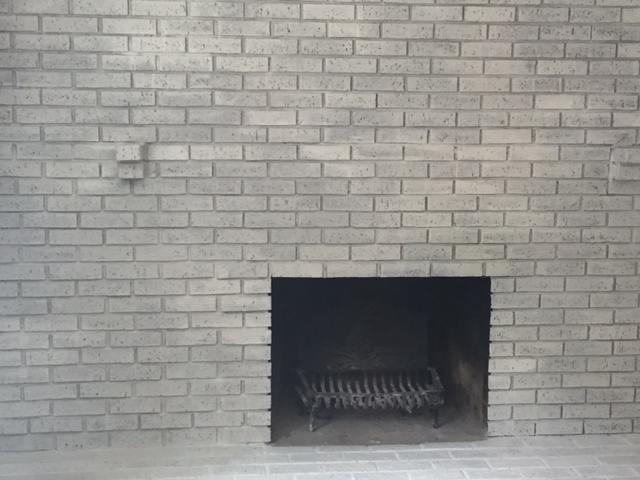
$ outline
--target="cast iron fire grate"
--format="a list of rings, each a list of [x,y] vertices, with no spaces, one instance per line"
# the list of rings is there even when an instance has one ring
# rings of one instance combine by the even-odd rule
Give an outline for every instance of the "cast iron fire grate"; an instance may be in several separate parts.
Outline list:
[[[444,404],[444,389],[435,368],[428,367],[424,370],[387,371],[352,371],[339,373],[331,372],[305,372],[297,369],[298,383],[295,388],[309,414],[309,431],[314,432],[316,415],[320,409],[352,408],[357,409],[399,409],[409,413],[424,407],[430,410],[435,428],[439,428],[439,408]]]

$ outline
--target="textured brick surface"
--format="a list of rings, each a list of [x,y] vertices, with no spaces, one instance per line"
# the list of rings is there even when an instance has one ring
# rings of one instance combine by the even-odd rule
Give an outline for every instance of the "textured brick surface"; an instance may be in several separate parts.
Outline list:
[[[640,473],[637,458],[640,451],[639,434],[621,434],[614,436],[590,435],[555,437],[496,438],[475,442],[430,442],[419,445],[342,446],[338,447],[236,446],[217,447],[209,445],[160,447],[160,438],[157,430],[125,431],[134,416],[124,415],[117,419],[123,431],[112,433],[112,448],[81,452],[77,451],[2,453],[0,457],[4,467],[0,474],[1,480],[55,480],[78,477],[117,480],[124,478],[174,478],[177,473],[182,479],[211,478],[222,480],[316,480],[320,478],[347,480],[376,480],[499,479],[546,478],[563,479],[586,478],[611,479],[636,479]],[[201,429],[200,441],[208,440],[213,427],[240,425],[242,416],[236,412],[201,412],[194,415]],[[73,419],[67,418],[56,423],[57,431],[73,432],[79,425]],[[554,407],[538,409],[540,418],[553,419]],[[573,425],[570,421],[547,420],[539,422],[544,426]],[[249,421],[260,425],[264,423],[261,414],[248,414]],[[47,432],[53,423],[40,421],[37,432]],[[101,432],[105,424],[96,421],[91,423],[92,431]],[[600,420],[593,420],[588,423],[596,432]],[[20,423],[6,423],[7,428],[20,429]],[[172,433],[171,444],[185,437]],[[185,408],[186,404],[170,402],[171,407]],[[176,422],[182,417],[177,413],[167,417]],[[145,449],[127,448],[138,444],[147,445]],[[46,436],[40,435],[41,446],[46,446]],[[72,439],[66,432],[61,438]],[[98,442],[99,436],[93,436],[94,444]],[[188,406],[195,409],[196,402]]]
[[[635,0],[477,0],[310,1],[0,0],[0,287],[0,451],[211,442],[269,441],[269,328],[270,277],[403,276],[492,276],[493,294],[489,427],[490,435],[638,432],[639,361],[640,117],[640,15]]]

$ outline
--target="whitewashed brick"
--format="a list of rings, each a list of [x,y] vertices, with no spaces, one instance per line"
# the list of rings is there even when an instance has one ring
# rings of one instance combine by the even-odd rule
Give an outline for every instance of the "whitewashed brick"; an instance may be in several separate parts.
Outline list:
[[[632,155],[623,182],[609,175],[612,159],[638,141],[638,9],[625,0],[601,1],[602,5],[544,4],[512,0],[472,5],[462,1],[370,3],[119,0],[28,0],[0,3],[2,63],[0,105],[1,218],[0,285],[4,402],[28,402],[52,402],[53,410],[0,427],[34,439],[0,445],[12,449],[115,445],[268,440],[270,376],[270,277],[492,276],[492,327],[489,431],[490,435],[629,432],[633,427],[638,345],[638,219]],[[123,146],[148,143],[143,179],[123,180],[115,178],[116,151]],[[78,399],[78,395],[115,397],[111,401]]]
[[[132,0],[132,11],[133,15],[184,16],[186,15],[186,5],[184,1],[178,1],[172,0],[168,1],[158,0]]]
[[[25,0],[24,2],[20,2],[20,4],[16,5],[13,11],[16,13],[26,14],[30,13],[35,14],[65,14],[69,13],[68,0],[46,0],[42,1],[34,0]]]
[[[357,6],[356,9],[357,18],[364,20],[409,20],[409,7],[405,6],[379,6],[369,5],[367,6]]]
[[[221,20],[216,22],[216,25],[218,33],[225,36],[269,36],[269,22],[265,21],[233,21]]]
[[[494,23],[495,22],[512,22],[515,18],[516,12],[516,8],[512,7],[497,7],[465,7],[464,14],[465,21],[486,22]],[[520,20],[527,21],[524,18]],[[520,14],[522,15],[522,9]]]

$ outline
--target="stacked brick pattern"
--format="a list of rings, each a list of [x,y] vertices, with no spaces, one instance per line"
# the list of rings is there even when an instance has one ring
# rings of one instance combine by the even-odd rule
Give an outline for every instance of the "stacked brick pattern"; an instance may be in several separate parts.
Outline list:
[[[639,256],[640,214],[639,176],[640,6],[636,0],[457,0],[224,2],[188,0],[0,0],[0,380],[0,450],[269,441],[270,277],[492,276],[493,300],[489,421],[490,435],[640,432]],[[117,148],[140,149],[146,150],[143,177],[137,161],[127,175],[119,175]],[[610,169],[612,157],[623,159],[620,168]]]

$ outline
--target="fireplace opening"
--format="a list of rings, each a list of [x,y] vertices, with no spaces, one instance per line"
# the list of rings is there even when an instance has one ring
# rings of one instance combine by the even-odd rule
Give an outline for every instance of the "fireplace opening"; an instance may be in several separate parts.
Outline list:
[[[326,279],[274,278],[272,284],[272,442],[283,445],[386,444],[480,439],[486,435],[487,386],[488,380],[490,305],[490,279],[476,277],[449,278],[350,278]],[[318,409],[311,416],[310,399],[317,400]]]

